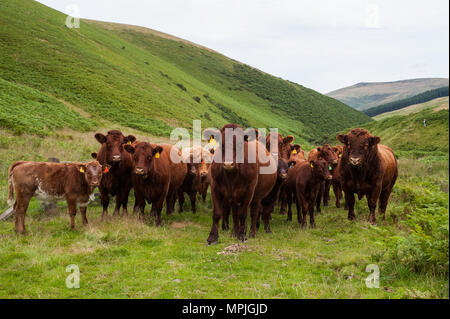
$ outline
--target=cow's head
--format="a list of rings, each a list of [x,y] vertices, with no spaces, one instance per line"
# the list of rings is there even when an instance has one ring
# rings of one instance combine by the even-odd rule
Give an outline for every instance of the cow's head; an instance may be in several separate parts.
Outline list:
[[[278,152],[278,156],[281,158],[288,160],[291,153],[292,147],[291,149],[291,144],[293,140],[293,136],[289,135],[283,138],[281,134],[278,133],[278,137],[276,138],[277,142]],[[266,147],[269,152],[271,151],[271,136],[272,132],[267,135],[266,140]]]
[[[225,124],[220,131],[211,129],[206,129],[203,133],[204,138],[208,140],[210,144],[220,143],[218,144],[214,153],[214,161],[223,165],[224,170],[229,172],[236,171],[238,166],[237,149],[243,152],[239,152],[239,155],[242,155],[244,151],[244,145],[249,141],[256,138],[257,132],[253,131],[251,135],[249,131],[245,131],[237,124]],[[217,148],[220,148],[221,152],[217,152]],[[230,151],[232,155],[229,155]]]
[[[287,179],[288,175],[288,170],[294,166],[295,166],[296,162],[295,160],[286,161],[285,159],[279,158],[278,161],[277,176],[278,180],[279,180],[283,181]]]
[[[338,163],[338,158],[333,149],[329,144],[325,144],[321,147],[318,147],[317,149],[318,153],[318,157],[320,157],[324,159],[331,165],[337,165]]]
[[[160,155],[163,151],[162,147],[158,145],[153,145],[149,143],[145,142],[138,142],[135,146],[128,144],[124,145],[124,149],[129,153],[133,155],[133,173],[137,175],[141,176],[145,178],[153,169],[154,161],[159,160]]]
[[[298,144],[293,144],[295,145],[290,145],[290,160],[292,160],[305,159],[304,150],[302,150],[300,145]]]
[[[110,164],[120,162],[122,159],[122,154],[124,150],[123,146],[127,144],[133,143],[136,139],[133,135],[124,136],[121,131],[117,130],[111,130],[105,135],[101,133],[96,133],[95,137],[100,144],[102,144],[101,150],[102,156],[102,160]]]
[[[334,153],[337,155],[337,156],[339,160],[342,156],[343,152],[343,147],[341,145],[337,145],[333,147],[332,148]]]
[[[85,180],[88,185],[92,187],[96,187],[100,185],[101,177],[102,179],[103,170],[102,165],[97,161],[96,160],[86,163],[82,163],[78,164],[78,171],[82,174],[83,174]]]
[[[331,180],[332,178],[330,167],[330,164],[324,159],[320,157],[316,158],[318,159],[308,161],[313,173],[313,174],[321,180]]]
[[[377,145],[380,141],[380,137],[372,136],[366,129],[358,128],[354,129],[347,134],[341,134],[337,135],[337,139],[344,145],[343,156],[343,160],[348,161],[349,164],[355,167],[361,167],[372,154],[377,151]]]

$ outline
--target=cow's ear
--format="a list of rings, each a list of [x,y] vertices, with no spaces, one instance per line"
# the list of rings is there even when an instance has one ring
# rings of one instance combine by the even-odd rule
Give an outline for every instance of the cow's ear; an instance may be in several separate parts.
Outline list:
[[[78,164],[77,167],[79,172],[83,174],[86,172],[87,166],[86,164]]]
[[[321,147],[317,147],[317,151],[320,153],[322,150],[322,148]]]
[[[336,139],[340,141],[342,144],[346,145],[348,142],[348,136],[344,134],[338,134],[336,137]]]
[[[132,145],[128,144],[126,144],[125,143],[124,148],[128,153],[133,154],[135,153],[135,149]]]
[[[369,145],[372,146],[378,144],[380,141],[381,140],[380,137],[376,136],[374,137],[370,137],[369,140]]]
[[[333,147],[332,149],[334,153],[337,153],[338,152],[338,148],[337,147]]]
[[[129,135],[125,137],[124,138],[124,144],[130,144],[136,141],[136,137],[133,135]]]
[[[295,166],[296,165],[296,161],[294,160],[288,162],[288,167],[291,168]]]
[[[216,153],[215,152],[215,149],[213,148],[212,148],[208,151],[212,154]]]
[[[153,150],[153,156],[155,156],[157,154],[161,154],[163,152],[163,148],[162,147],[158,145],[159,146],[156,146]]]
[[[220,138],[221,134],[219,130],[217,129],[208,128],[203,131],[203,138],[209,142],[210,144],[214,146],[216,144],[216,140]]]
[[[94,152],[92,154],[91,152],[91,156],[93,159],[97,159],[97,156],[98,154]]]
[[[294,137],[290,135],[286,136],[283,140],[283,143],[286,144],[287,144],[291,143],[294,139]]]
[[[244,131],[244,141],[248,141],[246,142],[252,141],[256,139],[258,139],[258,131],[257,129],[249,128]]]
[[[101,133],[96,133],[95,136],[96,140],[101,144],[105,143],[107,139],[106,140],[106,136]]]
[[[111,167],[112,166],[108,164],[104,164],[103,166],[102,164],[102,171],[104,174],[108,173]]]
[[[295,144],[293,147],[298,153],[301,149],[301,146],[299,144]]]
[[[314,161],[310,160],[312,161],[309,161],[310,167],[313,168],[314,166]]]

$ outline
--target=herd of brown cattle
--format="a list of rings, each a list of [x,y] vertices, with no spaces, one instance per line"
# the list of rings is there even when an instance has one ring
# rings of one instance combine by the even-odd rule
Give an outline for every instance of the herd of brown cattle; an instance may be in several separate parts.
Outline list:
[[[379,143],[381,138],[371,135],[367,130],[358,128],[346,134],[340,134],[336,137],[343,145],[333,147],[327,144],[310,151],[307,159],[299,144],[292,144],[294,137],[278,135],[278,154],[270,154],[271,144],[277,137],[267,136],[265,143],[258,139],[250,139],[246,136],[235,136],[234,143],[242,137],[245,161],[237,163],[235,153],[232,162],[224,161],[225,143],[218,143],[222,151],[200,147],[183,152],[188,158],[177,163],[171,160],[171,151],[181,155],[182,151],[170,144],[153,144],[139,141],[132,135],[124,136],[119,130],[111,130],[106,135],[98,133],[94,136],[101,145],[99,152],[91,154],[94,160],[87,163],[57,163],[17,161],[10,166],[8,173],[9,192],[8,203],[14,204],[15,222],[15,232],[25,234],[25,215],[31,198],[35,197],[43,201],[67,200],[71,229],[76,225],[74,221],[78,206],[82,215],[83,225],[87,224],[86,207],[93,198],[94,188],[99,187],[103,209],[102,220],[107,216],[110,197],[116,197],[114,215],[128,215],[127,206],[130,189],[134,188],[135,200],[134,212],[143,220],[146,203],[151,204],[151,212],[156,218],[156,225],[161,226],[161,214],[165,200],[167,215],[175,210],[175,203],[178,197],[180,213],[183,209],[184,193],[188,194],[191,202],[192,213],[196,213],[196,198],[200,193],[204,203],[209,185],[213,205],[212,226],[207,243],[212,244],[218,241],[219,222],[222,218],[222,230],[229,230],[229,216],[231,212],[233,223],[232,235],[242,241],[246,240],[248,209],[251,217],[250,237],[254,237],[262,219],[265,231],[270,233],[271,214],[277,202],[281,202],[280,214],[285,214],[287,204],[287,219],[292,220],[292,202],[296,204],[298,221],[302,227],[306,226],[308,213],[310,227],[315,227],[314,210],[320,213],[322,200],[324,207],[328,205],[330,189],[332,185],[336,200],[336,207],[340,207],[343,191],[345,196],[345,205],[350,221],[355,219],[354,206],[355,202],[354,193],[360,198],[367,196],[369,211],[369,222],[376,223],[375,210],[378,201],[379,213],[385,217],[387,203],[398,174],[397,158],[390,148]],[[263,148],[269,161],[263,163],[257,158],[256,162],[249,161],[249,152]],[[221,130],[221,141],[225,141],[225,130],[241,128],[236,124],[227,124]],[[261,168],[274,164],[278,168],[271,173],[261,174]],[[206,130],[203,136],[208,137]]]

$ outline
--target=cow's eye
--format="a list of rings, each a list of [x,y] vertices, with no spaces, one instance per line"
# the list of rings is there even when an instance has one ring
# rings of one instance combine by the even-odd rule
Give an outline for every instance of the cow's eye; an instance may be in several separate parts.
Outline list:
[[[147,157],[148,160],[152,160],[152,157],[150,156]]]

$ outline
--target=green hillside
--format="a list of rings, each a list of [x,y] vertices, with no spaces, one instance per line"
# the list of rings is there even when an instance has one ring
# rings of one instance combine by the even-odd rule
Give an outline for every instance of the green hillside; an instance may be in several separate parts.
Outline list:
[[[228,58],[204,47],[145,28],[83,20],[79,29],[70,29],[65,26],[66,15],[33,1],[3,0],[0,4],[0,73],[2,92],[0,96],[0,125],[17,133],[23,132],[48,134],[55,128],[66,127],[81,131],[90,130],[104,120],[157,136],[168,136],[174,126],[191,127],[193,119],[201,119],[203,127],[220,126],[228,122],[236,122],[245,126],[262,127],[276,127],[284,134],[293,134],[299,142],[314,143],[338,130],[369,121],[367,116],[338,101],[296,84],[272,76]]]
[[[374,120],[379,120],[396,115],[407,115],[411,113],[415,113],[425,109],[429,109],[429,108],[441,110],[440,109],[449,109],[449,98],[447,95],[446,97],[442,97],[431,100],[427,102],[411,105],[407,107],[397,110],[383,113],[373,117]]]

